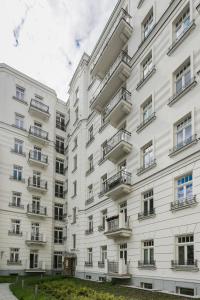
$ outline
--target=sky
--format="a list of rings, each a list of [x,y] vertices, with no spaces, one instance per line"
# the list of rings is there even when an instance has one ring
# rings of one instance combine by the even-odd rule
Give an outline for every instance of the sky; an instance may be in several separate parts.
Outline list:
[[[67,96],[68,86],[71,79],[81,57],[84,52],[91,53],[117,1],[118,0],[0,0],[0,63],[5,63],[28,75],[54,89],[60,99],[67,101]]]

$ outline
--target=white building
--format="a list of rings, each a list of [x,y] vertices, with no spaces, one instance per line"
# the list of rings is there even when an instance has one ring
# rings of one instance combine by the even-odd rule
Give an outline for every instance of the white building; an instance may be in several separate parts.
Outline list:
[[[44,245],[37,248],[49,271],[53,269],[54,252],[57,251],[56,261],[61,262],[63,251],[65,258],[64,263],[66,271],[74,273],[77,277],[99,281],[117,279],[134,286],[196,296],[200,294],[200,275],[199,271],[200,251],[200,190],[199,186],[200,170],[200,106],[199,102],[200,60],[200,5],[198,0],[140,0],[136,1],[121,0],[117,4],[91,55],[84,54],[71,81],[67,106],[57,102],[55,94],[43,87],[48,96],[42,95],[47,101],[51,115],[48,120],[43,122],[44,128],[53,136],[48,139],[55,142],[56,134],[66,139],[65,155],[56,153],[50,141],[45,152],[52,157],[48,170],[44,168],[42,174],[48,182],[48,191],[41,199],[47,207],[48,217],[40,221],[41,227],[48,236],[48,241]],[[24,192],[26,204],[30,203],[32,195],[21,182],[19,186],[7,186],[8,182],[15,185],[19,182],[8,181],[17,160],[10,151],[19,130],[9,125],[15,121],[7,119],[19,113],[27,117],[28,125],[32,125],[36,120],[29,116],[28,109],[24,106],[17,109],[17,103],[12,98],[14,91],[1,79],[2,90],[1,101],[12,101],[13,106],[4,106],[4,110],[14,109],[2,115],[1,143],[4,147],[1,154],[1,184],[1,221],[1,253],[0,268],[7,273],[18,268],[10,267],[7,263],[11,246],[8,242],[9,225],[16,213],[16,209],[11,209],[8,205],[12,191]],[[55,180],[64,182],[67,202],[67,207],[65,223],[55,223],[52,212],[54,203],[64,204],[63,199],[54,198],[54,186]],[[54,246],[53,235],[54,228],[66,227],[67,229],[67,244]],[[65,115],[66,132],[58,132],[55,128],[56,110]],[[65,159],[65,177],[55,174],[54,164],[56,158]],[[24,224],[23,232],[30,232],[31,220],[24,209],[21,218]],[[28,246],[23,234],[23,250],[28,261],[30,250],[35,249],[34,245]],[[23,158],[26,165],[25,176],[26,181],[35,168],[28,169],[27,161]],[[21,132],[26,136],[27,152],[35,145],[29,141],[28,133]],[[5,138],[6,127],[11,128],[9,142]],[[13,90],[16,84],[23,87],[25,83],[13,82]],[[34,93],[42,94],[34,90],[29,97],[29,102]],[[17,166],[21,166],[25,168],[23,162],[17,162]],[[46,228],[51,224],[52,231]],[[12,80],[19,78],[13,75]]]

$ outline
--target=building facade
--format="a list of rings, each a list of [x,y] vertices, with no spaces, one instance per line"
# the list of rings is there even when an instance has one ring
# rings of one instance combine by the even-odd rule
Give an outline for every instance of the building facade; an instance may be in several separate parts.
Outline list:
[[[135,1],[121,0],[117,4],[91,55],[84,54],[70,83],[68,101],[66,105],[56,99],[56,95],[43,87],[42,97],[48,99],[50,115],[44,123],[44,129],[50,133],[49,142],[45,149],[45,154],[51,157],[47,170],[43,167],[42,174],[48,182],[48,191],[42,193],[43,206],[47,207],[47,217],[37,221],[48,237],[42,245],[28,244],[24,234],[13,238],[23,240],[23,248],[27,261],[32,250],[40,251],[41,261],[45,261],[46,270],[60,270],[64,264],[65,271],[80,278],[100,281],[116,279],[131,286],[193,296],[200,295],[199,263],[200,259],[200,192],[199,188],[200,168],[200,106],[199,102],[200,86],[200,5],[198,0],[139,0]],[[8,225],[19,216],[19,210],[8,205],[12,192],[24,193],[27,204],[42,191],[31,193],[26,185],[28,176],[33,179],[38,168],[30,167],[23,155],[19,157],[24,161],[16,161],[16,156],[8,149],[12,148],[14,138],[19,139],[23,132],[27,145],[26,152],[35,146],[27,133],[12,126],[13,121],[7,119],[19,114],[27,117],[28,124],[38,127],[37,120],[28,115],[30,108],[13,101],[10,88],[3,81],[7,79],[2,77],[1,100],[8,99],[13,105],[4,107],[5,113],[1,111],[2,126],[1,181],[1,221],[1,269],[8,273],[13,267],[7,262],[12,246],[9,242]],[[23,222],[25,232],[30,232],[32,218],[24,209],[18,221]],[[20,172],[20,166],[25,174],[25,184],[8,178]],[[13,86],[25,87],[14,75]],[[63,130],[57,122],[65,125]],[[34,91],[38,96],[42,92]],[[24,269],[24,265],[18,268]]]

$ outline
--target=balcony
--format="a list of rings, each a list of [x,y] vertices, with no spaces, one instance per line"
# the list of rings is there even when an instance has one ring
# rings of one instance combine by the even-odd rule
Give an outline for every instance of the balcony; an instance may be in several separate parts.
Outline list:
[[[120,213],[119,215],[111,217],[106,220],[107,222],[104,234],[109,238],[114,238],[112,239],[119,238],[129,238],[132,234],[132,230],[129,225],[129,221],[130,219],[128,216],[126,223],[125,221],[125,217],[123,213]]]
[[[108,197],[115,199],[122,197],[130,193],[131,191],[131,173],[124,171],[119,171],[119,172],[107,180],[106,183],[105,190],[103,191],[102,192]]]
[[[152,270],[156,269],[156,261],[152,260],[154,261],[148,262],[142,261],[138,261],[138,268],[141,269]]]
[[[174,156],[180,152],[197,143],[198,141],[196,133],[195,135],[191,136],[188,138],[184,140],[180,143],[179,143],[176,145],[171,149],[170,149],[169,153],[169,157],[173,157]]]
[[[34,264],[28,263],[27,263],[25,271],[27,273],[45,273],[46,271],[45,262],[39,261],[39,262]]]
[[[33,140],[35,142],[41,142],[39,143],[45,144],[49,142],[48,137],[48,132],[47,132],[36,126],[30,126],[29,133],[29,138]]]
[[[188,260],[184,262],[179,261],[175,260],[172,260],[171,263],[171,268],[176,271],[199,271],[198,265],[198,261],[196,260]]]
[[[148,211],[144,211],[140,213],[138,213],[138,220],[141,220],[139,221],[143,220],[155,217],[156,213],[155,215],[155,209],[152,209]]]
[[[191,78],[183,85],[182,86],[180,89],[175,92],[173,96],[169,98],[168,103],[169,106],[171,106],[175,103],[188,92],[197,85],[197,82],[195,77]]]
[[[156,165],[156,159],[154,159],[148,164],[146,164],[142,166],[142,167],[137,170],[137,174],[138,176],[141,175],[146,172],[150,170],[155,167],[156,167],[157,163]]]
[[[188,37],[191,32],[195,29],[196,25],[194,20],[192,20],[182,32],[173,42],[171,46],[169,48],[167,54],[169,56],[173,53],[184,40]]]
[[[37,179],[33,177],[29,177],[28,182],[28,187],[27,185],[28,190],[35,192],[39,192],[43,193],[47,192],[47,181],[45,180]]]
[[[101,79],[104,76],[107,70],[108,66],[112,65],[114,59],[118,56],[120,52],[131,36],[133,31],[133,29],[131,25],[130,26],[131,16],[123,9],[121,9],[115,20],[113,25],[109,32],[105,38],[104,43],[101,48],[102,48],[102,51],[98,52],[97,56],[95,59],[94,64],[92,70],[92,75],[94,76],[98,75]]]
[[[174,211],[180,210],[192,207],[193,206],[197,205],[196,195],[193,196],[189,198],[185,198],[178,200],[180,201],[171,202],[171,210]]]
[[[46,243],[46,239],[44,235],[42,234],[37,234],[27,233],[26,242],[26,244],[30,246],[37,245],[44,246]]]
[[[27,215],[29,216],[38,217],[42,217],[42,218],[47,216],[47,208],[42,206],[37,207],[37,206],[29,204],[27,206]]]
[[[114,163],[116,163],[125,156],[129,154],[131,151],[132,150],[132,146],[129,142],[131,135],[132,134],[123,129],[121,129],[109,140],[107,142],[105,150],[105,159],[108,159]]]
[[[132,108],[131,97],[131,93],[124,88],[121,88],[117,93],[106,107],[103,114],[105,119],[104,119],[106,123],[109,122],[113,127],[117,128],[118,126],[125,117],[131,112]]]
[[[130,279],[131,277],[131,275],[129,273],[129,265],[125,263],[124,259],[120,259],[119,261],[108,261],[107,264],[107,275],[112,278],[125,279]]]
[[[91,108],[96,110],[101,113],[105,108],[105,107],[112,98],[115,93],[121,86],[129,77],[131,72],[131,68],[130,64],[131,58],[126,52],[122,51],[103,79],[98,87],[92,100],[91,101]]]
[[[28,160],[30,164],[35,165],[40,167],[44,167],[48,166],[48,156],[36,151],[32,150],[30,152],[29,150],[29,155]]]
[[[145,128],[152,122],[156,119],[156,117],[155,112],[151,114],[147,119],[143,120],[139,126],[137,128],[136,132],[139,133]]]
[[[43,120],[48,120],[50,116],[49,110],[49,106],[48,106],[41,102],[37,100],[33,99],[31,99],[29,110],[30,114],[32,114],[34,116],[41,118]]]

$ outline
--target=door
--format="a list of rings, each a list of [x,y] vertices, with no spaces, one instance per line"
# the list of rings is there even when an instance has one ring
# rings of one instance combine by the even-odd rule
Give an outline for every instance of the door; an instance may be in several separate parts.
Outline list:
[[[40,148],[36,146],[34,146],[34,152],[33,150],[34,155],[34,159],[40,161],[41,161],[41,148]]]
[[[35,251],[31,251],[30,254],[30,269],[33,269],[38,268],[38,253]]]
[[[120,204],[120,214],[124,215],[123,216],[123,223],[126,225],[128,223],[127,210],[127,202],[124,202]]]
[[[120,247],[119,252],[120,259],[123,259],[126,266],[127,264],[127,245],[125,242],[124,244],[120,244],[119,249]]]
[[[64,271],[67,276],[75,276],[76,262],[76,258],[72,257],[65,257],[64,260]]]
[[[34,240],[38,241],[39,239],[39,223],[32,223],[31,232],[31,239]]]
[[[41,179],[40,181],[41,177],[41,173],[36,171],[33,171],[33,185],[37,187],[40,187],[40,183]]]

